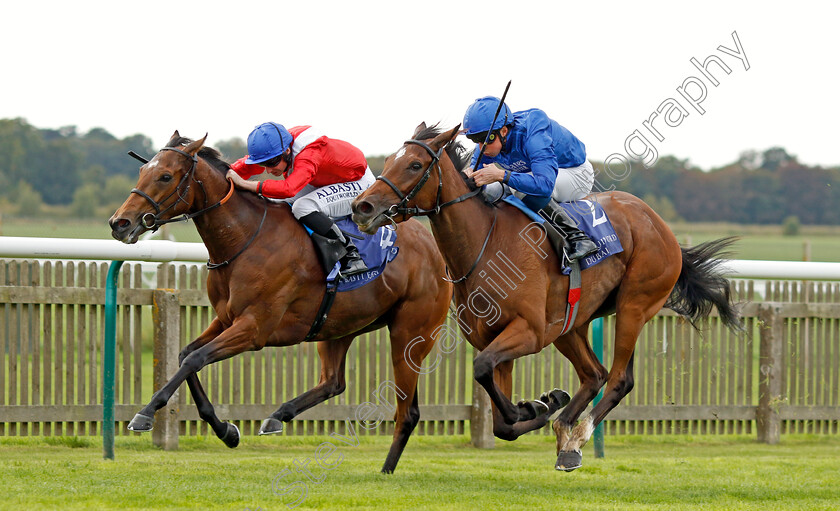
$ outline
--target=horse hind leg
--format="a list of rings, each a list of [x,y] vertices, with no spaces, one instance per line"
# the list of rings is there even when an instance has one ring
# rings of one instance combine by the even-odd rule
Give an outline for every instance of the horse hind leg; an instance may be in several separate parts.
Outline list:
[[[632,390],[634,385],[633,366],[635,344],[642,327],[649,317],[637,310],[619,310],[616,316],[616,334],[614,358],[604,390],[604,395],[597,405],[578,424],[572,431],[570,436],[558,455],[556,466],[558,470],[572,470],[580,466],[580,449],[590,438],[595,428],[618,403]]]
[[[601,400],[572,431],[571,435],[558,456],[558,466],[562,464],[561,456],[564,452],[579,452],[581,447],[587,442],[595,428],[634,386],[633,367],[634,353],[637,340],[644,325],[660,311],[673,288],[678,272],[674,271],[675,265],[662,262],[664,269],[657,278],[650,278],[648,270],[644,266],[644,259],[640,258],[628,265],[625,275],[620,285],[616,301],[616,311],[614,357]]]
[[[322,366],[318,385],[313,388],[283,404],[268,418],[263,421],[259,434],[263,435],[279,433],[283,431],[283,422],[287,423],[301,413],[329,399],[342,393],[346,388],[345,369],[346,355],[356,334],[338,339],[318,342],[317,347]]]
[[[587,337],[588,323],[555,340],[554,345],[570,362],[574,368],[580,382],[580,386],[568,404],[553,423],[553,427],[556,437],[556,454],[560,459],[561,453],[569,449],[567,445],[572,435],[572,428],[585,409],[595,397],[608,378],[608,371],[599,361],[589,345]],[[573,457],[580,457],[578,452],[570,455],[562,455],[564,458]],[[564,470],[573,465],[567,461],[562,464]]]

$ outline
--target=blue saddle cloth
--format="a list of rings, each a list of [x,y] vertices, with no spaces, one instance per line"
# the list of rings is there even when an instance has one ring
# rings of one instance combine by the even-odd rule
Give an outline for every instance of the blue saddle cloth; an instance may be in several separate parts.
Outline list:
[[[598,251],[580,260],[581,270],[594,266],[608,257],[623,251],[621,243],[604,209],[597,201],[580,200],[567,203],[560,203],[569,216],[577,222],[579,228],[598,245]],[[503,200],[521,210],[533,220],[541,224],[546,221],[543,217],[531,210],[517,197],[511,195],[504,198]],[[567,275],[571,269],[564,267],[563,273]]]
[[[337,292],[349,291],[364,286],[377,278],[384,272],[385,266],[397,256],[399,248],[393,245],[397,238],[396,231],[384,226],[379,228],[375,234],[369,235],[361,232],[348,216],[336,220],[336,223],[341,230],[355,236],[360,236],[364,239],[353,238],[354,243],[358,249],[369,271],[352,276],[346,279],[337,280],[340,262],[335,265],[327,277],[327,284],[333,287],[337,283]]]

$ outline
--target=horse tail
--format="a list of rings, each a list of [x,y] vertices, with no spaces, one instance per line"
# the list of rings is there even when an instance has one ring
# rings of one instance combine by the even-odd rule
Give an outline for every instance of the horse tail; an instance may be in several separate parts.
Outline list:
[[[729,282],[722,274],[720,270],[722,259],[730,254],[727,250],[738,238],[733,236],[707,242],[694,247],[682,248],[682,266],[680,275],[668,300],[664,306],[686,317],[697,329],[697,320],[708,318],[713,306],[717,308],[722,321],[731,330],[738,331],[742,329],[739,311],[733,302]]]

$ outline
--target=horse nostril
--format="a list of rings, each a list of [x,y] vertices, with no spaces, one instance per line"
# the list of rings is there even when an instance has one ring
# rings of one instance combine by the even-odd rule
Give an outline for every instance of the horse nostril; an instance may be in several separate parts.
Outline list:
[[[367,215],[373,212],[373,205],[367,201],[363,201],[354,205],[357,212],[363,214]]]
[[[130,222],[127,219],[122,218],[118,219],[114,219],[109,222],[110,226],[111,226],[112,230],[123,230],[130,226]]]

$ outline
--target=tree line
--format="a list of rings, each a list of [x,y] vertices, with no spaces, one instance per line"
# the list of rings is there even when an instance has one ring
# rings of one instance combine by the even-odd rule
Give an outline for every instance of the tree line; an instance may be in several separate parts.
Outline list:
[[[821,225],[840,225],[840,167],[803,166],[781,146],[762,151],[746,150],[737,161],[725,166],[705,171],[673,156],[661,156],[650,169],[634,161],[629,169],[604,168],[603,162],[595,162],[597,190],[622,190],[641,197],[668,221],[715,222],[721,221],[748,224],[781,224],[786,218],[797,217],[802,224]],[[43,205],[70,208],[70,214],[81,217],[94,217],[121,204],[136,182],[139,162],[126,155],[131,150],[150,158],[157,150],[148,137],[139,134],[119,139],[100,127],[81,134],[74,126],[51,129],[36,128],[23,119],[0,119],[0,211],[21,216],[37,216]],[[215,145],[229,162],[246,154],[245,142],[235,137]],[[385,155],[368,156],[369,166],[377,174],[383,170]]]

